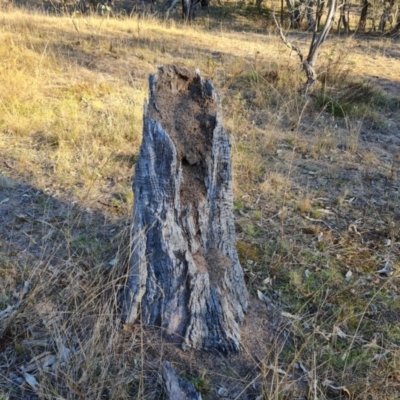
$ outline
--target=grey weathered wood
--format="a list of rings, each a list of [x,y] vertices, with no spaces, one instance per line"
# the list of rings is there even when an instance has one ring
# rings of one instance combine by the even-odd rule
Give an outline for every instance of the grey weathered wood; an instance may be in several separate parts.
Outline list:
[[[150,76],[150,95],[144,111],[143,139],[134,177],[134,213],[132,254],[127,287],[124,293],[124,321],[131,324],[141,315],[142,324],[160,326],[170,340],[181,343],[184,348],[215,350],[225,353],[240,350],[240,326],[247,308],[248,296],[242,270],[235,247],[235,231],[232,207],[233,203],[230,146],[222,121],[220,98],[209,80],[204,81],[198,72],[174,66],[166,66],[159,69],[158,73]]]
[[[174,370],[171,366],[169,362],[166,361],[162,363],[163,367],[162,374],[165,385],[166,393],[166,400],[202,400],[202,396],[199,394],[191,383],[183,381],[182,379],[177,376]]]

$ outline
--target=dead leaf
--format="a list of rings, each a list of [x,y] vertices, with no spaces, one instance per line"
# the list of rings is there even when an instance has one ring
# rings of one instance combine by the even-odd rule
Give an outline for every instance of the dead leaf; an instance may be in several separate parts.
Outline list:
[[[320,331],[317,326],[317,329],[315,331],[316,334],[320,334],[325,340],[329,341],[331,339],[332,335],[332,334]]]
[[[63,346],[61,350],[59,352],[59,357],[61,361],[62,362],[66,362],[68,359],[70,355],[71,351],[69,348]]]
[[[348,232],[353,232],[360,236],[362,235],[360,234],[362,233],[358,232],[357,226],[354,224],[350,224],[348,227]]]
[[[333,333],[335,335],[339,337],[340,338],[344,339],[348,337],[348,335],[343,332],[338,326],[334,326]]]
[[[224,397],[228,395],[228,391],[225,387],[221,387],[218,391],[218,395],[221,397]]]
[[[296,362],[295,365],[296,368],[299,369],[304,373],[308,374],[309,373],[309,369],[308,371],[301,362]]]
[[[376,273],[381,274],[385,274],[387,275],[392,267],[391,263],[390,262],[386,262],[384,267],[376,272]]]
[[[350,270],[346,273],[345,278],[345,279],[347,282],[351,282],[350,281],[352,277],[352,275],[353,275],[351,270]]]
[[[296,315],[291,314],[287,312],[282,311],[281,314],[284,317],[296,320],[301,320],[301,317]]]
[[[16,306],[9,306],[11,305],[7,306],[7,308],[1,311],[0,312],[0,319],[3,318],[4,318],[10,314],[11,314],[11,313],[15,307]]]
[[[257,290],[257,294],[260,300],[264,301],[267,305],[271,304],[272,300],[267,296],[261,292],[262,291]]]
[[[287,374],[284,370],[279,368],[272,365],[267,366],[265,367],[270,370],[278,373],[279,374],[283,375],[287,375]]]
[[[376,354],[371,361],[380,361],[386,357],[390,352],[390,350],[386,350],[385,352],[380,354]]]
[[[25,368],[21,368],[26,372],[32,372],[37,370],[40,368],[45,369],[50,368],[54,365],[56,361],[56,357],[50,352],[45,352],[33,358]]]
[[[39,390],[38,389],[39,384],[35,377],[32,375],[28,373],[24,372],[24,378],[30,387],[35,391]]]
[[[271,279],[269,277],[265,279],[262,281],[262,283],[263,285],[267,285],[271,283]]]
[[[325,380],[322,384],[324,387],[328,387],[333,390],[336,391],[340,391],[344,393],[349,400],[351,397],[350,391],[344,386],[333,386],[334,382],[330,380]]]

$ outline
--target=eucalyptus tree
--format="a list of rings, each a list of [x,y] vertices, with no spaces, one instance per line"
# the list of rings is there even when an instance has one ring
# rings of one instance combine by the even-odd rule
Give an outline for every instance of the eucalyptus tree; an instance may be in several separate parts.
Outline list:
[[[209,5],[209,0],[182,0],[182,18],[186,21],[192,21],[195,17],[195,12],[199,3],[203,9],[207,9]],[[161,6],[161,10],[167,17],[173,9],[177,6],[179,0],[165,0]]]
[[[398,7],[396,0],[390,0],[388,1],[384,1],[383,4],[382,14],[381,15],[379,25],[379,31],[383,33],[385,31],[386,25],[389,21],[393,27],[393,22],[397,13],[396,7]]]
[[[195,12],[198,4],[200,3],[203,9],[207,9],[209,4],[209,0],[182,0],[182,17],[184,20],[191,21],[193,20],[195,16]]]
[[[322,30],[318,29],[320,28],[324,12],[324,8],[325,2],[322,0],[317,0],[316,5],[316,10],[315,14],[316,16],[311,41],[307,55],[305,56],[301,48],[298,46],[290,42],[283,31],[282,27],[278,22],[274,12],[273,17],[283,43],[292,50],[297,53],[307,78],[307,81],[305,87],[308,92],[312,91],[317,79],[317,75],[315,68],[319,50],[321,46],[326,39],[332,25],[337,6],[337,0],[330,0],[328,4],[328,9],[325,18]]]
[[[361,32],[365,32],[366,28],[368,11],[370,5],[370,1],[368,0],[362,0],[362,7],[359,21],[358,26],[358,30]]]

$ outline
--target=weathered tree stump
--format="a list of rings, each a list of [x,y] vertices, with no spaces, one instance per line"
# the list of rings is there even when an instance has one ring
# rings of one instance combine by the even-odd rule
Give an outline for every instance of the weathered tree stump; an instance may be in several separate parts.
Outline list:
[[[133,323],[140,315],[143,324],[161,327],[169,340],[183,344],[183,348],[214,350],[224,353],[239,351],[240,345],[239,325],[243,320],[248,305],[248,296],[241,267],[235,247],[235,230],[232,209],[233,198],[229,140],[222,125],[221,105],[219,95],[215,92],[211,81],[202,79],[199,72],[173,66],[160,67],[157,74],[150,76],[150,98],[144,109],[143,139],[134,177],[134,213],[132,254],[127,287],[124,294],[123,314],[126,323]]]

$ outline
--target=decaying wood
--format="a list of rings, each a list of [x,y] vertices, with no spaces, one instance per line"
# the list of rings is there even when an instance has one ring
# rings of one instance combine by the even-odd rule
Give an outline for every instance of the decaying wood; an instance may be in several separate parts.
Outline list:
[[[165,361],[163,364],[163,369],[162,374],[165,385],[167,400],[202,400],[202,396],[199,394],[191,383],[183,381],[182,379],[177,376],[174,370],[171,366],[169,362]]]
[[[229,140],[222,124],[220,96],[215,92],[211,81],[202,79],[199,72],[173,66],[166,66],[159,69],[157,74],[150,77],[150,101],[145,105],[143,139],[134,177],[134,198],[133,250],[127,287],[124,293],[124,318],[126,323],[132,323],[141,315],[142,324],[161,327],[168,339],[181,344],[183,348],[214,350],[224,353],[238,351],[240,347],[240,337],[239,326],[247,309],[248,297],[242,270],[235,247],[235,230],[232,209],[232,181]]]

